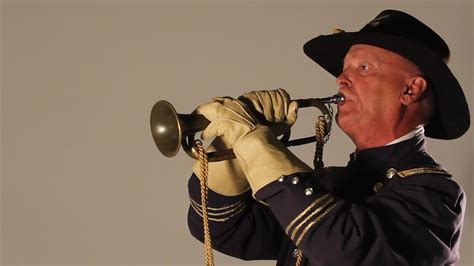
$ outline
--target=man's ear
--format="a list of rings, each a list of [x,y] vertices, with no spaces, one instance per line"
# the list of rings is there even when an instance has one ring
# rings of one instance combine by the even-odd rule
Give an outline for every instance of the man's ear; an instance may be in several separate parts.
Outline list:
[[[407,105],[417,101],[423,94],[427,88],[427,81],[424,77],[420,76],[415,76],[413,77],[412,77],[408,80],[407,85],[404,89],[401,96],[400,100],[402,104]]]

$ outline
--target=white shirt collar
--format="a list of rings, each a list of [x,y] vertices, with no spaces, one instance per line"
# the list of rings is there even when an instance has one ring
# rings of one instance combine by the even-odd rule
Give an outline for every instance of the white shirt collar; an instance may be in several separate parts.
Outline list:
[[[424,127],[421,125],[420,125],[410,132],[392,141],[385,145],[386,146],[395,144],[412,138],[419,135],[423,135],[424,133]]]
[[[413,130],[406,134],[392,141],[385,145],[383,146],[387,146],[395,144],[412,138],[416,136],[423,135],[424,135],[424,127],[421,125],[420,125]],[[356,160],[357,158],[357,151],[353,153],[353,159]]]

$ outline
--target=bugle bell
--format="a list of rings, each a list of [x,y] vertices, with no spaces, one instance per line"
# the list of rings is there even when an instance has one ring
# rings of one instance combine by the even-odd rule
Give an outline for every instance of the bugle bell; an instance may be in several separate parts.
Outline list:
[[[198,155],[197,151],[194,147],[194,138],[196,133],[204,130],[210,122],[202,114],[183,114],[177,113],[174,107],[166,100],[160,100],[152,107],[150,118],[150,125],[153,138],[156,145],[160,152],[167,157],[174,157],[178,152],[181,145],[187,154],[193,158],[198,159]],[[345,100],[342,94],[337,94],[333,96],[324,98],[297,99],[298,108],[315,107],[319,109],[327,121],[331,124],[332,118],[332,114],[326,105],[339,103]],[[306,144],[316,141],[315,136],[292,140],[289,140],[290,134],[290,130],[280,139],[286,147]],[[207,153],[209,162],[226,160],[236,158],[231,149],[212,152]]]

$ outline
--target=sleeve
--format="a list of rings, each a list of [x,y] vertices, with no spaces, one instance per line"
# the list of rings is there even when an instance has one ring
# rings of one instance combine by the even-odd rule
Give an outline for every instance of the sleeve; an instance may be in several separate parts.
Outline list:
[[[285,235],[276,219],[269,208],[263,204],[255,201],[252,197],[250,191],[236,196],[223,196],[209,189],[208,194],[208,214],[212,245],[213,249],[234,257],[246,260],[261,259],[277,259],[280,248],[281,238]],[[203,243],[203,228],[201,199],[199,178],[193,174],[189,180],[188,185],[190,200],[190,205],[188,213],[188,226],[192,235]]]
[[[465,207],[464,193],[461,187],[447,176],[430,174],[420,174],[408,177],[395,177],[381,188],[372,196],[366,197],[356,202],[350,202],[334,196],[318,187],[314,177],[295,174],[270,183],[255,194],[256,198],[267,202],[285,232],[302,251],[310,262],[320,265],[450,265],[458,260],[458,248],[462,225],[463,211]]]

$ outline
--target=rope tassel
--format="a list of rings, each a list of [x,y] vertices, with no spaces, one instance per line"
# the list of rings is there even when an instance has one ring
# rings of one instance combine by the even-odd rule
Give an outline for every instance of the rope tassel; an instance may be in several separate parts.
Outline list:
[[[315,172],[318,173],[319,170],[324,167],[323,158],[323,147],[325,143],[325,139],[326,133],[328,129],[326,120],[323,116],[319,116],[315,124],[315,129],[316,145],[313,163]]]
[[[206,266],[214,266],[214,259],[211,240],[210,234],[208,212],[207,204],[208,194],[208,161],[207,154],[204,149],[201,140],[195,140],[194,144],[198,152],[201,169],[201,175],[202,177],[200,181],[201,195],[202,215],[203,219],[204,243],[204,250],[205,254]]]

